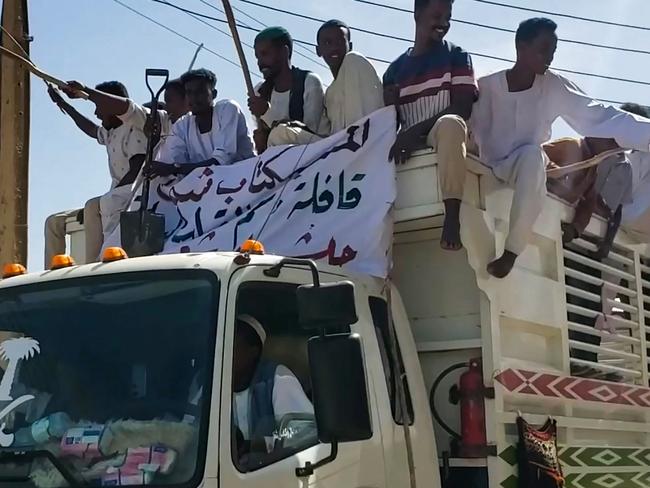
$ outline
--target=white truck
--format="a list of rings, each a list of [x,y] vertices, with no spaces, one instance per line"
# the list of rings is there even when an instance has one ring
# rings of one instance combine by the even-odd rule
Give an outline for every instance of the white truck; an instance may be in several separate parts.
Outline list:
[[[631,488],[650,486],[650,399],[646,334],[650,333],[650,253],[621,232],[608,259],[600,261],[591,258],[592,236],[603,234],[604,222],[594,218],[585,237],[564,248],[559,224],[572,210],[550,195],[532,241],[507,279],[489,278],[484,267],[502,249],[512,193],[470,158],[462,217],[464,252],[442,252],[439,242],[443,212],[434,153],[422,151],[398,171],[398,200],[395,207],[394,268],[389,294],[385,281],[303,261],[263,254],[203,253],[129,259],[114,250],[103,263],[74,266],[62,259],[58,270],[22,275],[18,267],[9,267],[0,287],[0,367],[5,370],[0,389],[0,485],[61,488],[82,485],[80,480],[129,485],[243,488],[270,487],[375,488],[456,486],[490,488],[516,488],[516,418],[520,415],[533,424],[543,424],[550,415],[559,423],[559,454],[568,488]],[[285,415],[259,455],[242,457],[233,420],[233,347],[236,317],[243,313],[255,316],[269,332],[263,356],[292,370],[314,406],[315,415]],[[459,432],[459,408],[447,401],[446,392],[460,375],[439,376],[448,367],[481,357],[485,397],[486,446],[468,458],[466,450],[450,446],[449,435],[432,417],[431,406],[447,427]],[[592,325],[599,315],[612,325],[605,331]],[[577,369],[591,373],[589,378],[570,376]],[[439,394],[430,396],[435,381]]]

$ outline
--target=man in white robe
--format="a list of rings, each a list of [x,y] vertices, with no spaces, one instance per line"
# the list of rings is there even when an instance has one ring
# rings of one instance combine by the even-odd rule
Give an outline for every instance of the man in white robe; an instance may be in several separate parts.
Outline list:
[[[236,102],[230,100],[214,101],[217,95],[216,84],[216,76],[208,70],[200,69],[187,72],[181,77],[191,113],[184,116],[173,125],[171,134],[166,140],[159,154],[159,160],[153,163],[150,176],[187,175],[195,169],[215,165],[228,165],[254,156],[253,144],[244,114]]]
[[[350,28],[344,23],[338,20],[330,20],[322,25],[317,34],[317,54],[322,57],[331,69],[334,80],[327,89],[325,95],[325,116],[319,133],[324,136],[336,133],[346,128],[384,106],[382,83],[373,65],[362,55],[352,50],[351,33]]]
[[[487,76],[479,80],[479,100],[474,109],[471,122],[472,131],[484,163],[491,167],[496,177],[515,189],[510,218],[510,227],[503,255],[488,265],[488,272],[499,279],[510,273],[518,256],[523,252],[530,239],[535,221],[541,212],[546,192],[545,168],[549,160],[541,145],[550,140],[552,125],[560,116],[575,130],[586,137],[614,139],[617,145],[624,148],[650,151],[650,121],[596,102],[571,82],[549,70],[557,47],[556,23],[548,19],[529,19],[520,25],[516,35],[517,61],[513,68]]]

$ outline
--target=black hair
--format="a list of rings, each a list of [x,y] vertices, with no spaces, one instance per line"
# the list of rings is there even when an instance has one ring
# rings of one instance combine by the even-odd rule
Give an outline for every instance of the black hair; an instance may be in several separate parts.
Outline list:
[[[650,107],[644,106],[634,103],[628,103],[621,105],[620,109],[626,112],[641,116],[641,117],[650,118]]]
[[[179,94],[184,96],[185,92],[185,88],[183,83],[180,78],[176,78],[178,79],[173,79],[168,81],[165,86],[165,90],[170,90],[175,91]]]
[[[237,320],[237,333],[240,334],[245,343],[249,346],[258,348],[263,351],[263,343],[255,329],[249,324],[245,321],[241,320]]]
[[[205,82],[209,84],[210,88],[215,89],[217,81],[216,75],[211,71],[202,67],[201,69],[191,70],[185,73],[180,77],[180,81],[183,85],[183,87],[189,82],[195,80],[200,80]]]
[[[451,5],[454,3],[454,0],[415,0],[414,8],[414,12],[416,13],[420,10],[428,6],[431,2],[436,1],[441,1],[447,3]]]
[[[102,92],[121,97],[125,98],[129,98],[128,91],[124,84],[118,81],[107,81],[96,85],[95,89]]]
[[[516,33],[516,43],[524,42],[528,43],[535,40],[542,32],[555,33],[558,27],[556,23],[548,18],[539,17],[537,18],[533,18],[523,21],[519,26]]]
[[[329,28],[344,28],[347,32],[348,41],[352,40],[351,39],[351,30],[349,26],[344,22],[336,19],[333,19],[326,22],[321,26],[317,32],[317,43],[319,39],[321,34],[325,30]]]
[[[293,53],[293,39],[290,33],[285,29],[281,27],[269,27],[260,32],[255,38],[254,45],[263,40],[268,40],[276,47],[288,47],[290,53]]]

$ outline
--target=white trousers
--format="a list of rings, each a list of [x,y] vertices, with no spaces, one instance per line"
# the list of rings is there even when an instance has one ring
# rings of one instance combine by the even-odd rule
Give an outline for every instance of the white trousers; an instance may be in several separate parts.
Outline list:
[[[531,239],[534,224],[541,213],[546,195],[546,175],[545,171],[548,159],[541,146],[527,145],[519,148],[504,160],[492,166],[492,171],[496,177],[514,189],[514,195],[510,213],[509,232],[504,249],[520,256]]]
[[[64,254],[66,251],[66,220],[70,217],[75,216],[80,210],[71,210],[51,215],[47,219],[45,225],[45,245],[44,268],[49,270],[52,257],[58,254]],[[102,233],[102,223],[100,213],[100,197],[96,197],[87,201],[84,208],[85,253],[87,263],[95,262],[98,258],[102,245],[103,240]]]
[[[288,124],[279,124],[271,130],[268,140],[268,147],[271,147],[283,145],[306,145],[321,139],[321,137],[310,132],[300,127],[292,126]]]
[[[133,198],[132,185],[125,185],[120,187],[115,188],[104,195],[100,199],[100,208],[103,236],[103,242],[108,242],[110,237],[116,230],[119,226],[121,213],[127,210]]]

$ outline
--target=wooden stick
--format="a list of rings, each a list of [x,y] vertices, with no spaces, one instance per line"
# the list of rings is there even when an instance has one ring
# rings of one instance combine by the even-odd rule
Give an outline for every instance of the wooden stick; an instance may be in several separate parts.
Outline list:
[[[33,74],[48,83],[50,83],[60,88],[69,88],[67,83],[55,77],[40,69],[31,61],[4,47],[0,46],[0,54],[11,58],[26,65],[27,69]],[[86,100],[90,97],[84,92],[80,92],[82,98]]]
[[[252,81],[248,64],[241,40],[238,31],[235,16],[229,0],[222,0],[224,10],[240,62],[247,88],[248,96],[252,98],[257,96],[255,92],[254,86]],[[266,124],[258,116],[256,119],[258,130],[263,128]],[[266,149],[266,143],[261,148],[256,142],[256,148],[259,155]]]
[[[226,16],[235,45],[245,80],[249,97],[253,97],[256,96],[250,73],[249,68],[238,31],[234,14],[229,0],[222,0],[223,5]]]
[[[623,154],[626,149],[617,148],[599,154],[587,160],[568,165],[566,166],[556,167],[546,170],[546,174],[548,178],[556,179],[561,178],[569,174],[598,165],[610,157]]]

